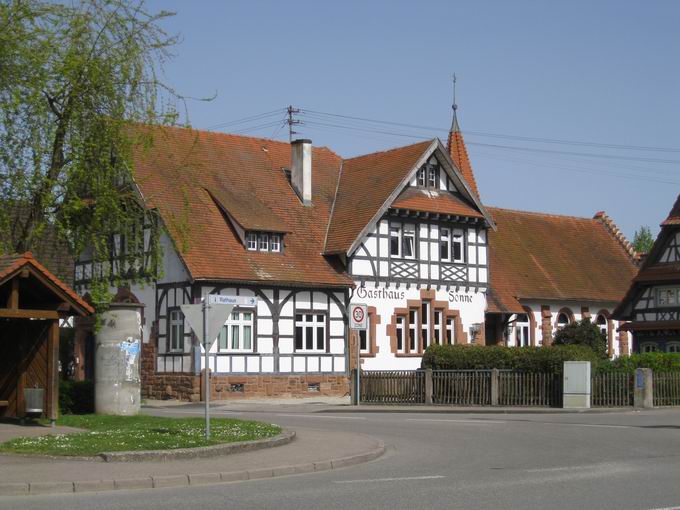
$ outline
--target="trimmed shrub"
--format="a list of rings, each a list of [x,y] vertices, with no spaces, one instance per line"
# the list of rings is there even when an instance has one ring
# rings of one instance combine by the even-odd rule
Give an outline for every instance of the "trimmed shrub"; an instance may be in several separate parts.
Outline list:
[[[61,380],[59,388],[59,402],[60,414],[89,414],[94,412],[94,383],[91,381],[75,381]]]
[[[607,359],[607,338],[597,326],[591,322],[589,318],[585,318],[581,320],[567,325],[556,332],[553,345],[580,345],[589,347],[598,354],[603,359]]]
[[[603,361],[598,367],[599,372],[607,372],[614,371],[632,373],[638,368],[649,368],[656,372],[680,372],[680,353],[672,353],[650,352],[646,353],[633,354],[628,356],[621,356],[612,360]]]
[[[518,347],[450,345],[431,345],[425,352],[422,361],[422,368],[443,369],[504,369],[533,372],[554,373],[562,373],[563,361],[591,361],[594,368],[600,359],[597,353],[588,347],[576,345],[532,347]]]

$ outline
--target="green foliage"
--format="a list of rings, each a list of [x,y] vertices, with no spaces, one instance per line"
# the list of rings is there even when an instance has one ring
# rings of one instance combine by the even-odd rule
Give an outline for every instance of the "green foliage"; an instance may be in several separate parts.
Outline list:
[[[651,352],[645,353],[633,354],[629,356],[621,356],[612,360],[606,360],[599,364],[598,370],[602,372],[609,371],[615,371],[632,373],[638,368],[649,368],[656,372],[680,372],[680,353],[672,353]]]
[[[590,361],[594,364],[598,363],[599,357],[591,348],[575,345],[537,347],[520,347],[520,348],[496,346],[438,345],[431,345],[425,352],[422,362],[422,368],[445,369],[505,369],[535,372],[562,373],[563,361],[574,361],[579,360]]]
[[[104,452],[150,450],[161,450],[207,446],[216,444],[260,439],[273,436],[280,433],[280,427],[271,424],[233,419],[211,419],[211,440],[206,440],[204,436],[204,420],[200,418],[172,418],[148,416],[117,416],[95,415],[73,416],[60,417],[58,424],[88,430],[81,433],[19,438],[0,444],[0,451],[18,453],[31,453],[68,456],[81,455],[93,456]]]
[[[634,234],[633,243],[634,249],[639,253],[649,253],[654,243],[654,239],[648,226],[641,226]]]
[[[143,0],[78,0],[63,3],[44,0],[7,0],[0,3],[0,205],[0,252],[21,252],[34,249],[46,225],[54,225],[75,255],[87,250],[89,255],[104,270],[96,278],[108,280],[113,234],[121,234],[127,243],[123,254],[124,280],[139,282],[154,276],[159,264],[160,250],[157,219],[133,185],[132,154],[148,144],[151,130],[130,129],[131,125],[155,126],[176,123],[177,115],[174,103],[182,99],[159,79],[163,62],[170,57],[169,49],[176,43],[176,37],[167,35],[160,24],[172,13],[147,11]],[[144,253],[142,227],[150,227],[152,253]]]
[[[591,322],[589,318],[585,318],[580,321],[571,323],[560,329],[556,332],[554,340],[554,345],[579,345],[589,347],[603,358],[607,358],[607,338],[597,326]]]
[[[94,412],[94,383],[91,381],[75,381],[61,380],[59,388],[59,403],[60,415],[69,415],[73,414],[78,415],[86,414]]]

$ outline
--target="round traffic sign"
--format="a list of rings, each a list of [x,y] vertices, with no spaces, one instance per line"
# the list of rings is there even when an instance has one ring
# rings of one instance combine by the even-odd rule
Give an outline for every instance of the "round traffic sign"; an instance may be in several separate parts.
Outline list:
[[[352,311],[354,320],[358,323],[362,323],[364,319],[364,312],[362,307],[358,306],[353,308],[353,313]]]

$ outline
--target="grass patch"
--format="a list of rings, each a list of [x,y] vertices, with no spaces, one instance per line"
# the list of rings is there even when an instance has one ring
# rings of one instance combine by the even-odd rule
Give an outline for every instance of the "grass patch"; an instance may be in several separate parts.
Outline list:
[[[105,452],[151,450],[162,450],[199,447],[234,442],[253,440],[274,436],[282,430],[278,426],[259,422],[219,418],[211,419],[211,439],[207,442],[204,436],[204,418],[171,418],[139,415],[131,417],[98,415],[68,415],[59,419],[57,424],[85,429],[87,432],[18,438],[0,444],[0,452],[46,454],[44,455],[91,456]]]

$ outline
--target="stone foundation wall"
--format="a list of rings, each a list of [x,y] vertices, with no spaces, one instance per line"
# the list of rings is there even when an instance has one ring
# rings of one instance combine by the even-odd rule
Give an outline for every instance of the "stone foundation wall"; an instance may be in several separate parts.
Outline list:
[[[322,374],[298,375],[212,375],[211,380],[211,400],[220,400],[254,398],[297,397],[332,396],[344,396],[350,393],[350,378],[344,375]],[[203,374],[199,375],[170,373],[145,374],[142,390],[143,397],[157,400],[174,399],[195,402],[203,399]]]

